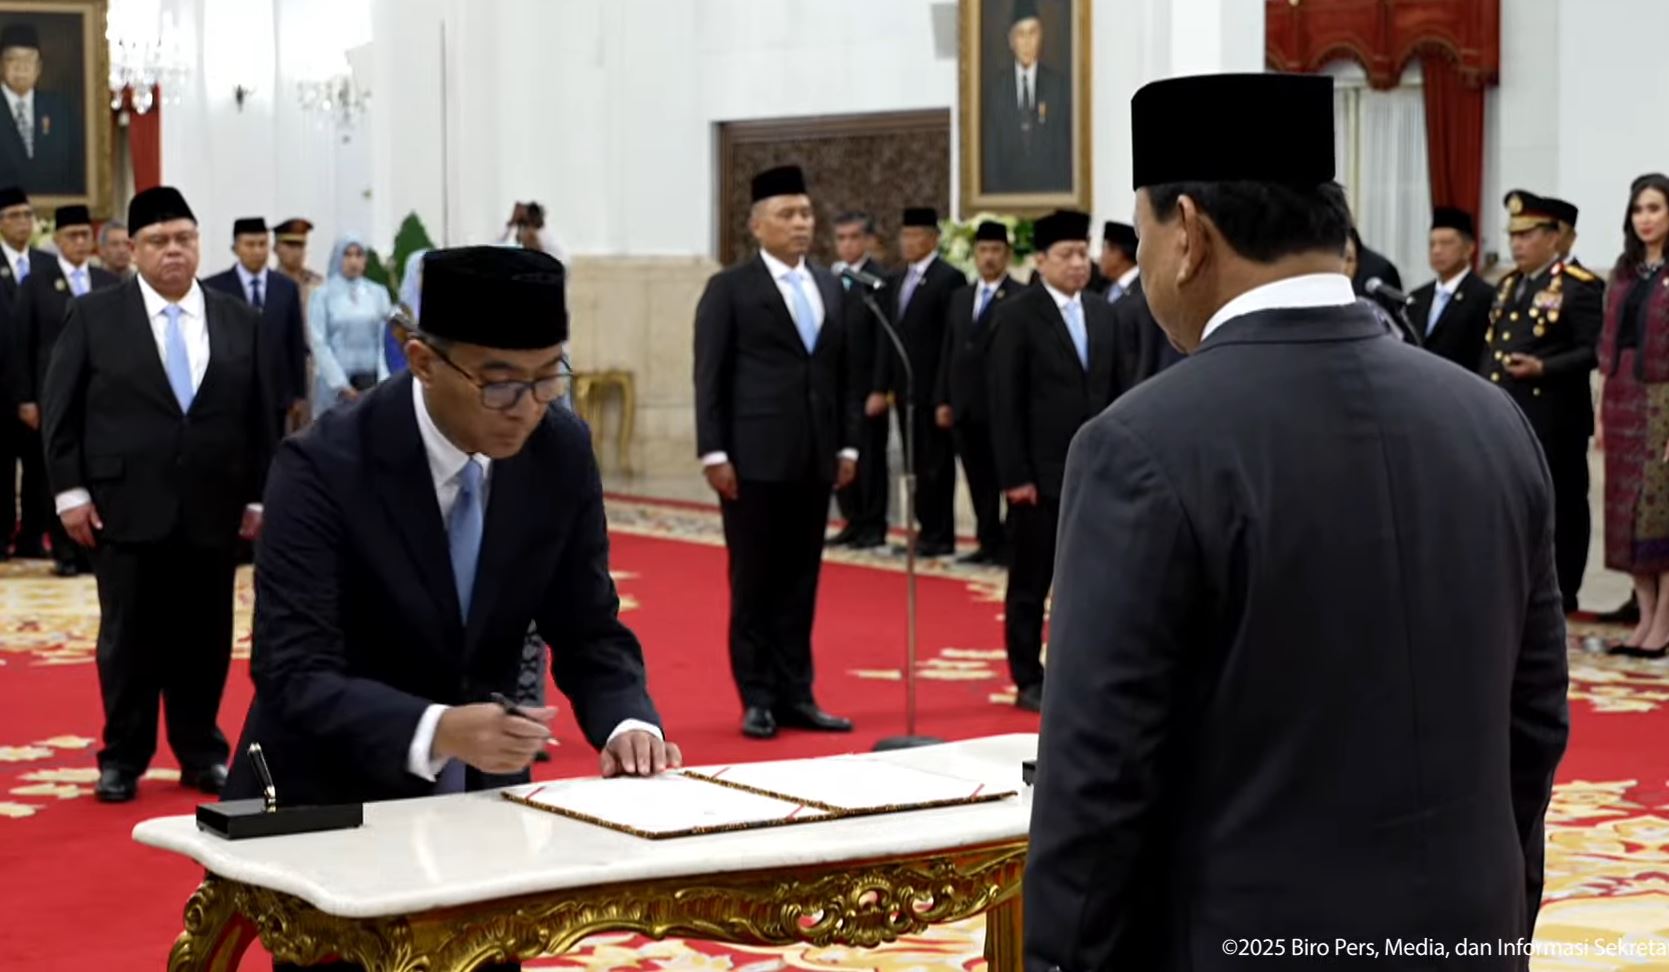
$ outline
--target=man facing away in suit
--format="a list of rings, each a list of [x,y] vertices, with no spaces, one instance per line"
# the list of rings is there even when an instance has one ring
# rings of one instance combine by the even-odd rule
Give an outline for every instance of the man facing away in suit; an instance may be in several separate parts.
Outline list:
[[[961,459],[976,517],[978,548],[958,559],[967,564],[1007,564],[1008,554],[991,432],[991,413],[987,360],[995,313],[1021,286],[1006,273],[1013,253],[1006,225],[986,220],[976,228],[973,252],[978,281],[955,291],[950,302],[945,325],[945,343],[936,380],[936,424],[952,432],[956,453]]]
[[[1261,964],[1238,953],[1242,938],[1378,943],[1373,969],[1522,970],[1519,955],[1386,954],[1384,942],[1528,941],[1542,890],[1543,820],[1568,731],[1565,628],[1554,567],[1553,494],[1533,431],[1518,409],[1490,384],[1395,339],[1354,295],[1340,259],[1351,217],[1334,175],[1333,90],[1328,76],[1261,74],[1172,78],[1139,89],[1131,106],[1140,272],[1157,320],[1190,357],[1124,395],[1077,434],[1065,474],[1049,663],[1024,888],[1027,969],[1237,972]],[[1335,952],[1314,967],[1343,970],[1351,961]],[[1271,968],[1309,968],[1305,959],[1274,957]]]
[[[720,499],[729,566],[730,600],[729,646],[732,669],[743,707],[742,733],[751,738],[773,738],[781,727],[833,732],[851,731],[851,721],[822,711],[814,699],[811,638],[831,489],[847,489],[858,471],[860,428],[856,370],[846,331],[843,288],[828,271],[807,261],[816,219],[802,170],[784,165],[760,173],[753,178],[749,227],[760,253],[711,277],[695,312],[694,370],[697,447],[708,483]]]
[[[1135,286],[1139,273],[1136,257],[1138,242],[1134,228],[1129,225],[1113,221],[1105,221],[1103,228],[1103,239],[1098,261],[1103,287],[1096,292],[1115,304]]]
[[[1439,207],[1434,210],[1428,244],[1428,256],[1431,268],[1438,277],[1413,291],[1410,311],[1411,323],[1422,330],[1424,348],[1470,371],[1476,371],[1482,361],[1494,289],[1472,271],[1476,245],[1475,223],[1470,213],[1451,207]]]
[[[232,249],[237,262],[230,268],[203,281],[204,286],[240,298],[261,314],[262,359],[270,373],[268,381],[275,394],[275,422],[280,436],[287,427],[298,427],[307,404],[307,351],[299,287],[285,275],[269,270],[270,245],[264,217],[245,217],[234,221]]]
[[[935,423],[935,387],[943,349],[947,310],[953,293],[968,283],[965,275],[937,256],[940,235],[937,211],[930,207],[905,208],[898,242],[907,265],[894,275],[881,303],[891,314],[909,360],[907,368],[890,342],[880,347],[870,391],[863,411],[871,418],[885,414],[890,395],[906,445],[913,447],[916,477],[915,510],[920,532],[917,554],[924,557],[950,556],[954,551],[955,455],[951,435]],[[905,404],[913,398],[913,424]]]
[[[20,287],[12,323],[17,336],[16,369],[12,377],[12,392],[20,421],[37,435],[40,427],[39,394],[53,350],[63,329],[68,303],[92,291],[120,284],[115,276],[90,264],[93,241],[91,217],[86,205],[70,205],[56,210],[54,240],[58,253],[56,260],[41,261]],[[50,497],[43,489],[38,516],[48,524],[55,575],[69,578],[93,570],[86,550],[71,540],[55,515]]]
[[[30,192],[79,196],[88,190],[88,176],[82,148],[84,140],[80,108],[71,97],[37,88],[43,68],[38,31],[33,24],[14,22],[0,31],[0,89],[8,118],[0,120],[0,183],[18,183]]]
[[[1044,671],[1041,660],[1045,606],[1054,574],[1055,551],[1062,482],[1069,446],[1079,427],[1099,413],[1118,395],[1122,347],[1111,306],[1102,297],[1083,291],[1089,277],[1089,215],[1074,211],[1057,211],[1039,219],[1034,228],[1038,273],[1044,282],[1005,302],[996,315],[989,364],[992,434],[999,483],[1008,502],[1011,557],[1005,601],[1005,642],[1018,708],[1039,712],[1044,690]]]
[[[50,495],[41,454],[40,434],[10,410],[0,417],[0,534],[0,554],[12,542],[12,526],[17,525],[16,544],[12,555],[25,558],[45,558],[44,538],[49,530]],[[29,246],[35,230],[35,212],[24,190],[13,185],[0,189],[0,255],[5,256],[0,268],[0,323],[6,328],[0,338],[0,353],[8,357],[5,373],[14,377],[31,364],[19,360],[19,334],[14,319],[21,286],[35,267],[49,265],[53,255]],[[21,491],[17,469],[21,463]]]
[[[837,492],[837,503],[847,524],[829,543],[859,549],[871,549],[885,545],[890,488],[887,458],[890,419],[884,409],[877,417],[865,417],[858,450],[866,459],[860,463],[856,478],[848,488]],[[888,272],[871,255],[878,245],[875,221],[865,212],[849,211],[838,214],[833,223],[838,260],[831,269],[836,274],[847,268],[885,280]],[[851,292],[852,283],[842,278],[850,352],[860,375],[872,374],[876,356],[892,346],[865,300]]]
[[[225,782],[228,746],[215,722],[230,661],[236,540],[253,540],[261,528],[260,493],[272,444],[257,344],[258,319],[243,303],[197,285],[199,233],[185,198],[168,186],[137,193],[127,216],[136,240],[137,279],[73,300],[41,387],[41,407],[48,469],[60,521],[73,541],[92,552],[100,602],[98,671],[106,718],[95,797],[104,802],[130,801],[155,749],[158,697],[165,703],[168,741],[180,763],[182,785],[217,794]]]

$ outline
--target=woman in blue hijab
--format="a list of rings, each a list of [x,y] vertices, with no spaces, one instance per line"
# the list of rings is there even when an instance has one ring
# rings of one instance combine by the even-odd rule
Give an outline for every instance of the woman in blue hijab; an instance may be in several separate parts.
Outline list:
[[[384,331],[393,305],[385,288],[365,278],[367,251],[359,237],[350,234],[339,239],[332,250],[327,281],[312,294],[308,321],[310,344],[316,371],[313,406],[315,416],[352,399],[389,375],[384,355]]]
[[[429,250],[423,249],[410,254],[406,260],[400,286],[400,303],[404,310],[404,323],[414,329],[419,326],[421,296],[422,262]],[[384,355],[387,370],[390,375],[398,374],[408,368],[403,349],[403,343],[395,328],[391,327],[386,331]]]

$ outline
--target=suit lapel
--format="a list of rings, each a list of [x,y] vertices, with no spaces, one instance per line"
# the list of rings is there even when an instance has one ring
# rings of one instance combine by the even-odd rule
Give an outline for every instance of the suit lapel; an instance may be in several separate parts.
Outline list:
[[[1079,358],[1077,348],[1072,338],[1062,310],[1056,303],[1054,296],[1047,288],[1040,288],[1043,295],[1043,311],[1050,324],[1050,329],[1056,334],[1060,347],[1082,377],[1084,368]],[[1090,351],[1093,356],[1094,349],[1092,344]]]
[[[135,277],[126,285],[128,289],[127,300],[128,308],[122,338],[131,345],[131,353],[148,363],[144,366],[151,376],[149,383],[152,393],[176,415],[182,415],[178,401],[169,382],[164,363],[159,353],[138,281]]]
[[[833,275],[818,267],[813,267],[808,261],[806,265],[811,274],[821,296],[824,308],[824,320],[818,332],[814,347],[814,353],[821,352],[827,343],[825,339],[831,329],[831,325],[837,317],[836,308],[842,305],[841,285]]]
[[[376,430],[377,493],[385,499],[391,528],[400,538],[447,631],[447,642],[456,644],[463,628],[451,564],[451,558],[425,447],[418,429],[411,386],[413,380],[408,373],[385,384],[383,392],[371,404],[377,409],[369,421]],[[489,516],[493,502],[489,499]]]
[[[209,355],[203,379],[192,399],[191,409],[195,410],[207,394],[218,391],[219,387],[225,380],[220,374],[222,367],[228,358],[237,336],[232,333],[224,316],[205,290],[203,297],[205,324],[209,347]]]

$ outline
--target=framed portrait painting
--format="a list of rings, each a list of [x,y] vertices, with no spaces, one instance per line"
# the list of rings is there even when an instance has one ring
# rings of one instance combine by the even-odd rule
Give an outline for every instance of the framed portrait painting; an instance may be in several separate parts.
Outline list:
[[[107,0],[0,0],[0,95],[5,116],[0,118],[0,186],[21,186],[40,213],[62,204],[86,204],[97,218],[108,217],[113,201],[113,168],[108,84],[109,58],[106,37]]]
[[[1091,211],[1091,43],[1091,0],[959,0],[961,210],[967,212],[990,210],[1032,215],[1061,207]]]

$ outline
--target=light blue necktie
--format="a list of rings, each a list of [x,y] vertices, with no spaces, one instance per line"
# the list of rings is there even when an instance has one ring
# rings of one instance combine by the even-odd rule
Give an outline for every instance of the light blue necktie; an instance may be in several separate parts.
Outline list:
[[[981,318],[991,298],[994,289],[988,284],[984,284],[981,288],[974,312],[974,321],[977,324]]]
[[[484,511],[481,499],[482,467],[471,458],[457,476],[459,491],[448,520],[447,529],[451,560],[462,618],[467,622],[469,615],[484,524]]]
[[[484,511],[481,496],[483,473],[480,463],[470,458],[457,476],[459,491],[447,521],[447,530],[451,561],[462,618],[467,626],[484,526]],[[436,793],[461,793],[466,789],[465,763],[454,759],[444,764],[437,776]]]
[[[89,289],[89,283],[86,270],[83,268],[74,270],[71,276],[71,285],[72,293],[76,296],[81,296],[87,293]]]
[[[1082,367],[1087,370],[1089,360],[1087,331],[1083,321],[1081,304],[1075,301],[1066,305],[1064,309],[1064,315],[1068,330],[1078,355]]]
[[[19,256],[17,267],[17,278],[19,282],[26,280],[30,273],[30,267],[27,252]]]
[[[180,322],[182,310],[178,305],[170,304],[165,307],[164,312],[168,319],[165,335],[165,368],[168,380],[183,413],[189,411],[195,392],[192,379],[192,370]]]
[[[1115,281],[1109,288],[1106,295],[1109,302],[1117,300],[1126,293],[1126,289],[1122,284]]]
[[[792,291],[793,317],[807,352],[814,351],[818,336],[818,329],[814,312],[802,284],[802,273],[796,270],[788,273],[785,277]]]
[[[1430,335],[1451,297],[1450,291],[1438,288],[1428,315],[1426,334]]]
[[[900,294],[898,310],[899,316],[902,317],[906,311],[915,290],[921,279],[916,268],[912,266],[907,274]]]

